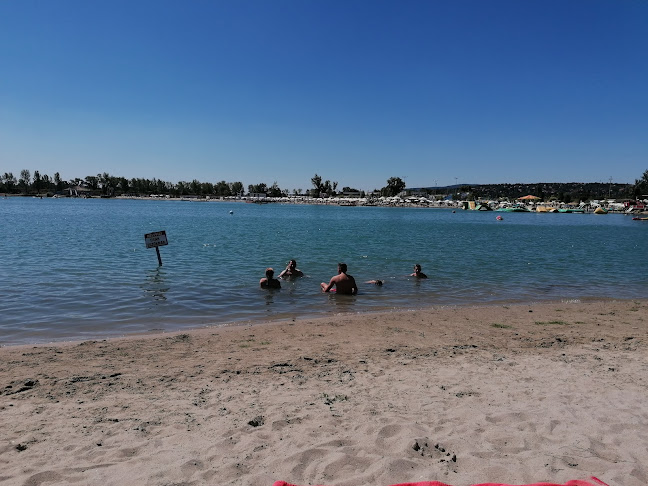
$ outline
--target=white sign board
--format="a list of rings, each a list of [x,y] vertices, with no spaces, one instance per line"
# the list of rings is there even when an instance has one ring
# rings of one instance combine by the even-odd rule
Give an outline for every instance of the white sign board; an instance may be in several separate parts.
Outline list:
[[[165,231],[159,231],[151,233],[145,235],[146,248],[151,248],[168,245],[167,237]]]

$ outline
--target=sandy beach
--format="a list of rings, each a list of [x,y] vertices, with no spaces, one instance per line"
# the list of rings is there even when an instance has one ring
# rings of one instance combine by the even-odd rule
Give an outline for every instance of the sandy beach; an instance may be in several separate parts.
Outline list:
[[[393,483],[437,480],[460,486],[483,482],[530,483],[540,481],[563,482],[595,476],[613,486],[648,485],[648,301],[614,301],[447,308],[375,314],[361,314],[95,341],[0,348],[0,485],[232,485],[271,486],[276,479],[302,485],[385,486]]]

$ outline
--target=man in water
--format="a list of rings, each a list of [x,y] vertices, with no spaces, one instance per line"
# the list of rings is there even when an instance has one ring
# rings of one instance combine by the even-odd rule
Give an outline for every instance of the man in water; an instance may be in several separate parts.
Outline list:
[[[334,287],[337,294],[356,295],[358,290],[355,280],[352,276],[347,274],[347,265],[344,263],[338,263],[338,275],[333,276],[328,284],[321,282],[321,288],[323,292],[328,292]]]
[[[415,264],[414,267],[414,273],[413,273],[409,276],[417,277],[415,278],[420,278],[424,279],[428,278],[426,274],[424,274],[421,270],[421,265],[419,264]]]
[[[266,277],[261,279],[259,283],[262,289],[281,289],[281,284],[279,280],[273,278],[274,274],[274,270],[271,268],[267,268],[265,272]]]
[[[296,260],[292,259],[288,264],[286,268],[279,274],[278,278],[287,279],[299,277],[303,277],[303,272],[295,267],[297,267]]]

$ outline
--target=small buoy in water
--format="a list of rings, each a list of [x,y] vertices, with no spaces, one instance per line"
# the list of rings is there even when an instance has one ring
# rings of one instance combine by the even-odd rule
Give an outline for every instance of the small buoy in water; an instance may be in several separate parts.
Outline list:
[[[496,220],[501,221],[503,220],[503,217],[499,215],[496,217]]]
[[[229,214],[233,214],[234,213],[231,209],[229,212]]]

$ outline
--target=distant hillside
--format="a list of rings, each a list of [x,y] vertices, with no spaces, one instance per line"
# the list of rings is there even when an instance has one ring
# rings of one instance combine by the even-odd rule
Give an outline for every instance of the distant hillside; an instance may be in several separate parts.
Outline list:
[[[633,198],[634,185],[630,184],[593,182],[593,183],[570,182],[568,183],[543,183],[525,184],[521,183],[511,184],[463,184],[439,187],[407,188],[408,191],[424,190],[431,194],[465,194],[472,198],[489,199],[505,198],[514,199],[528,195],[534,195],[546,200],[553,198],[562,201],[584,201],[596,199],[629,199]]]

